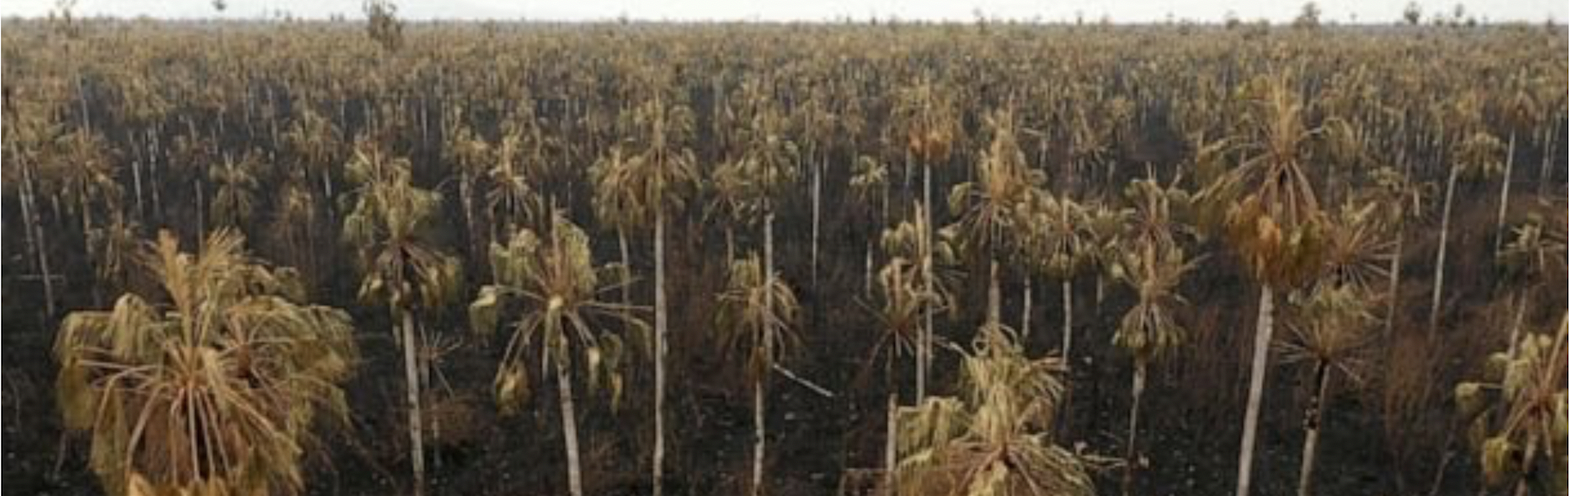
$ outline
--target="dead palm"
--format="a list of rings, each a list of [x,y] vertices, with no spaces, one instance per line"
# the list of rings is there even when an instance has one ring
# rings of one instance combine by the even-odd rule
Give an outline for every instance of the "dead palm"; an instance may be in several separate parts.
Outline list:
[[[1187,259],[1181,248],[1144,242],[1135,243],[1115,259],[1113,273],[1136,293],[1136,302],[1122,317],[1111,342],[1132,357],[1133,367],[1131,394],[1132,398],[1126,449],[1126,464],[1123,481],[1123,494],[1131,494],[1134,472],[1141,464],[1137,462],[1137,438],[1140,407],[1150,363],[1162,357],[1179,346],[1187,333],[1185,327],[1178,321],[1176,312],[1187,305],[1187,301],[1177,292],[1182,280],[1196,265],[1197,261]]]
[[[604,288],[590,254],[587,235],[558,212],[554,214],[548,231],[540,234],[528,229],[517,230],[506,245],[493,245],[491,257],[495,283],[483,287],[468,309],[473,330],[485,337],[493,333],[508,301],[522,302],[521,317],[506,325],[510,332],[495,380],[495,392],[503,413],[514,413],[529,391],[526,360],[530,352],[537,352],[540,368],[554,367],[565,440],[570,495],[583,495],[572,381],[573,363],[581,363],[589,374],[590,385],[608,390],[613,403],[618,403],[623,385],[620,373],[625,349],[622,338],[608,332],[596,321],[609,318],[622,319],[634,325],[642,324],[627,313],[627,306],[603,302],[597,298]]]
[[[972,351],[964,354],[961,368],[960,397],[934,397],[901,413],[899,440],[899,493],[909,495],[1013,496],[1018,495],[1064,495],[1085,496],[1094,494],[1093,483],[1080,456],[1055,444],[1049,432],[1065,387],[1060,377],[1065,371],[1060,358],[1028,359],[1011,329],[989,322],[979,331]]]
[[[716,326],[724,350],[734,360],[743,361],[747,382],[753,393],[754,450],[751,495],[762,494],[766,447],[765,406],[766,390],[772,370],[801,344],[800,336],[793,328],[799,316],[799,305],[791,288],[776,274],[765,273],[765,263],[754,254],[732,262],[725,292],[718,297],[721,307]]]
[[[290,269],[271,269],[246,257],[239,234],[223,230],[211,234],[197,254],[181,253],[174,236],[164,231],[141,261],[162,287],[157,299],[125,293],[109,311],[78,311],[64,319],[54,349],[61,366],[58,383],[60,407],[67,427],[92,432],[92,467],[110,494],[293,494],[303,491],[302,459],[318,415],[329,415],[346,422],[347,409],[341,384],[357,359],[349,316],[341,310],[300,302]]]
[[[1368,332],[1376,320],[1371,312],[1367,288],[1350,281],[1335,281],[1327,278],[1305,296],[1305,300],[1296,305],[1288,320],[1289,337],[1280,344],[1283,360],[1287,362],[1308,362],[1313,366],[1312,395],[1304,420],[1305,438],[1299,474],[1298,496],[1308,496],[1312,489],[1312,475],[1316,467],[1319,439],[1334,377],[1338,374],[1357,382],[1361,382],[1360,370],[1364,367],[1363,355],[1369,343]]]

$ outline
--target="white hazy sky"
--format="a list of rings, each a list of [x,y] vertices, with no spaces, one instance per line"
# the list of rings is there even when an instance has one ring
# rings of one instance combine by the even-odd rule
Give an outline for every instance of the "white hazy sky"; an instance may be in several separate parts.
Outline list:
[[[623,15],[642,20],[827,20],[848,16],[862,21],[872,16],[883,19],[893,16],[907,20],[972,20],[976,9],[991,17],[1056,21],[1071,20],[1081,13],[1088,22],[1106,15],[1118,22],[1163,21],[1169,13],[1181,18],[1218,21],[1231,11],[1244,20],[1266,18],[1279,22],[1294,17],[1304,0],[1108,0],[1100,2],[1029,0],[550,0],[398,0],[401,16],[411,19],[480,19],[603,20]],[[163,18],[219,17],[209,0],[79,0],[75,10],[79,15],[148,16]],[[280,9],[301,17],[322,18],[335,14],[358,17],[361,0],[227,0],[228,8],[221,18],[255,18]],[[1569,19],[1569,0],[1468,0],[1463,2],[1468,13],[1495,21],[1520,20]],[[1354,14],[1359,22],[1390,22],[1398,19],[1408,0],[1317,0],[1327,20],[1348,22]],[[55,0],[4,0],[0,2],[0,15],[43,16],[54,7]],[[1426,14],[1452,11],[1456,0],[1417,0]]]

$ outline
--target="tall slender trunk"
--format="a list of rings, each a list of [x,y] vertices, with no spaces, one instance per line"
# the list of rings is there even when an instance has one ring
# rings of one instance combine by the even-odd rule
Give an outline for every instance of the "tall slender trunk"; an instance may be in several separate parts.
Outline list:
[[[460,173],[459,186],[460,200],[465,222],[465,231],[469,240],[471,250],[476,258],[485,258],[486,248],[480,240],[480,236],[477,232],[478,228],[474,219],[473,192],[473,179],[467,170]],[[324,183],[326,178],[324,173]]]
[[[1384,326],[1384,333],[1387,338],[1392,337],[1394,322],[1398,315],[1399,297],[1399,289],[1403,256],[1404,240],[1403,226],[1397,228],[1393,249],[1393,255],[1390,262],[1388,281],[1387,297],[1389,301]]]
[[[763,494],[764,474],[764,463],[766,447],[765,410],[765,395],[761,377],[753,387],[753,394],[754,448],[752,474],[751,496],[759,496]]]
[[[994,255],[989,262],[989,278],[987,312],[987,322],[991,324],[1001,324],[1001,298],[999,270],[999,263]]]
[[[867,295],[871,295],[873,291],[874,269],[874,249],[872,240],[869,237],[866,243],[865,260],[865,269],[864,290]]]
[[[1061,282],[1061,286],[1063,313],[1063,327],[1062,331],[1063,341],[1063,358],[1065,365],[1071,369],[1072,367],[1071,352],[1073,339],[1072,316],[1072,278],[1065,276]]]
[[[1510,334],[1507,355],[1511,362],[1516,357],[1518,350],[1519,335],[1521,330],[1528,302],[1527,292],[1523,291],[1516,292],[1514,303],[1515,307],[1510,329]]]
[[[1273,289],[1266,283],[1261,287],[1249,387],[1249,392],[1239,459],[1238,478],[1236,496],[1249,496],[1252,464],[1257,431],[1258,417],[1264,392],[1265,378],[1267,371],[1269,349],[1273,335],[1274,301]]]
[[[1020,331],[1020,335],[1026,338],[1030,335],[1030,330],[1033,293],[1033,277],[1026,271],[1024,277],[1022,293],[1022,305]]]
[[[136,207],[133,212],[135,218],[140,218],[143,207],[143,188],[141,168],[141,160],[132,160],[133,186],[135,195]]]
[[[882,493],[892,496],[897,494],[897,430],[898,408],[897,389],[892,389],[896,385],[890,384],[891,390],[887,397],[887,401],[884,464],[884,486],[886,490]]]
[[[625,229],[618,227],[616,228],[619,252],[621,259],[621,278],[620,285],[621,301],[623,305],[630,306],[632,301],[631,296],[632,269],[631,268],[629,244]]]
[[[1306,431],[1299,475],[1298,496],[1310,496],[1312,487],[1312,474],[1315,468],[1318,445],[1322,428],[1323,412],[1327,405],[1327,393],[1330,381],[1331,370],[1327,363],[1320,362],[1315,373],[1316,392],[1308,411],[1305,426]]]
[[[1448,177],[1441,226],[1437,257],[1435,264],[1435,276],[1428,325],[1429,336],[1435,335],[1437,331],[1441,309],[1448,241],[1454,194],[1459,172],[1458,167],[1452,166]]]
[[[558,356],[554,361],[554,366],[559,390],[558,395],[566,450],[569,490],[571,496],[583,496],[578,443],[577,428],[575,418],[571,378],[568,369],[567,358]]]
[[[204,191],[202,181],[199,179],[194,182],[197,221],[196,225],[197,229],[197,238],[200,239],[205,236],[205,212]]]
[[[1553,156],[1556,151],[1554,147],[1558,133],[1552,130],[1558,126],[1555,124],[1549,124],[1544,126],[1542,140],[1542,156],[1539,168],[1538,195],[1545,195],[1550,187],[1550,180]]]
[[[414,317],[410,310],[400,310],[402,322],[400,335],[403,344],[406,387],[406,398],[408,410],[408,430],[410,438],[410,452],[414,481],[413,494],[417,496],[422,495],[426,484],[423,443],[423,418],[420,400],[421,390],[417,352],[418,341],[414,334]]]
[[[1136,357],[1134,363],[1134,370],[1132,378],[1131,403],[1125,460],[1125,469],[1122,482],[1122,491],[1125,496],[1131,496],[1137,464],[1137,441],[1138,424],[1141,402],[1146,383],[1147,363],[1145,359]]]
[[[1494,253],[1498,253],[1501,249],[1506,236],[1505,225],[1509,202],[1512,173],[1514,162],[1516,139],[1516,133],[1511,131],[1509,138],[1507,155],[1503,174],[1495,234]]]
[[[55,314],[55,297],[53,281],[48,256],[49,250],[45,236],[45,231],[41,226],[41,220],[36,201],[36,189],[31,168],[23,168],[25,176],[23,202],[25,217],[36,245],[34,251],[44,290],[46,318],[52,318]]]
[[[668,321],[667,298],[665,278],[664,215],[663,208],[655,210],[654,236],[655,278],[655,403],[654,419],[655,431],[652,473],[653,496],[662,496],[662,474],[664,459],[664,407],[666,387],[665,366],[667,351]]]
[[[811,273],[814,290],[818,280],[819,247],[822,185],[823,168],[821,162],[811,165],[813,172],[813,179],[811,192],[812,200],[811,245]]]
[[[924,326],[919,334],[917,352],[917,369],[916,398],[917,404],[924,402],[926,391],[926,380],[931,361],[934,329],[933,309],[929,301],[924,306]],[[923,196],[925,220],[928,227],[927,236],[921,242],[925,245],[922,260],[924,275],[923,285],[925,294],[933,294],[933,277],[932,242],[930,229],[934,207],[931,201],[931,168],[929,163],[923,163]]]

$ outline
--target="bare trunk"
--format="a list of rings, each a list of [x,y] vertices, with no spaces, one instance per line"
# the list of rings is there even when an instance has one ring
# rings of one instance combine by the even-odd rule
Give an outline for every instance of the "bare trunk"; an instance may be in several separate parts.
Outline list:
[[[1497,219],[1494,249],[1495,254],[1501,250],[1506,233],[1506,218],[1509,204],[1510,190],[1516,140],[1516,134],[1512,131],[1509,138],[1507,155],[1503,174]]]
[[[993,324],[1001,324],[1001,300],[998,262],[995,257],[992,257],[989,263],[989,281],[987,311],[987,322]]]
[[[1250,495],[1251,471],[1257,431],[1258,417],[1264,392],[1265,378],[1267,371],[1269,349],[1273,331],[1273,289],[1266,283],[1261,289],[1251,370],[1248,399],[1239,459],[1238,478],[1236,496],[1246,496]]]
[[[197,234],[199,240],[205,236],[205,217],[204,192],[202,183],[199,179],[194,182],[196,196]]]
[[[55,294],[48,256],[49,251],[36,202],[36,191],[31,168],[23,168],[27,177],[24,181],[23,210],[31,233],[31,237],[36,244],[34,251],[44,290],[46,318],[52,318],[55,314]]]
[[[1428,331],[1430,336],[1436,335],[1440,316],[1445,272],[1445,268],[1453,200],[1459,169],[1452,166],[1447,183],[1441,226],[1437,257],[1435,264],[1435,276],[1428,325]]]
[[[751,493],[752,496],[759,496],[763,494],[764,474],[764,463],[766,447],[765,410],[765,394],[761,377],[758,383],[753,385],[753,393],[754,447]]]
[[[1518,351],[1519,334],[1523,325],[1524,315],[1526,311],[1528,302],[1526,293],[1523,291],[1516,294],[1515,301],[1515,311],[1511,324],[1509,342],[1507,350],[1507,356],[1512,363]]]
[[[1125,460],[1125,468],[1122,486],[1124,496],[1131,496],[1135,473],[1137,469],[1137,441],[1138,424],[1142,395],[1146,386],[1147,363],[1143,359],[1135,358],[1135,366],[1132,378],[1131,403]]]
[[[1322,362],[1317,366],[1316,379],[1316,394],[1310,405],[1305,422],[1306,431],[1299,475],[1298,496],[1310,496],[1312,487],[1312,474],[1315,468],[1317,448],[1322,428],[1323,411],[1326,406],[1327,395],[1330,379],[1330,369],[1328,365]]]
[[[1071,369],[1072,365],[1071,355],[1073,331],[1072,324],[1072,282],[1071,278],[1065,277],[1061,282],[1061,287],[1063,311],[1063,327],[1062,331],[1063,341],[1063,358],[1065,365]]]
[[[409,310],[401,310],[402,325],[401,334],[404,353],[406,388],[406,398],[408,410],[408,429],[411,443],[410,452],[414,481],[413,494],[417,496],[423,494],[426,483],[423,444],[423,419],[420,400],[421,390],[417,352],[418,341],[414,334],[414,316]]]
[[[663,209],[655,211],[654,237],[655,265],[655,403],[654,419],[655,431],[652,473],[653,496],[662,496],[662,472],[664,460],[664,408],[666,385],[665,362],[668,348],[667,343],[668,330],[667,297],[665,285],[664,221]]]
[[[621,278],[620,285],[621,301],[623,305],[630,306],[632,301],[631,296],[631,289],[632,277],[629,245],[625,230],[619,227],[616,229],[617,235],[619,252],[621,260]]]
[[[823,169],[821,163],[813,165],[813,180],[811,193],[812,199],[811,250],[811,275],[814,288],[817,282],[821,208],[820,210]]]
[[[577,431],[575,418],[571,380],[566,357],[558,357],[554,361],[554,365],[558,383],[558,393],[567,460],[569,491],[571,496],[583,496]]]
[[[1393,249],[1393,256],[1390,262],[1387,296],[1389,301],[1384,327],[1384,333],[1386,337],[1392,337],[1394,323],[1398,314],[1399,292],[1404,243],[1403,227],[1396,234]]]
[[[134,212],[137,218],[139,218],[143,209],[143,188],[141,168],[141,162],[138,160],[132,160],[133,186],[135,195],[136,205]]]
[[[886,490],[882,493],[892,496],[897,494],[897,429],[898,405],[896,385],[890,384],[891,391],[888,395],[887,400],[884,465],[884,486]]]
[[[933,310],[929,301],[925,306],[924,316],[925,324],[919,335],[919,343],[917,349],[917,375],[916,396],[917,404],[924,402],[926,391],[926,377],[931,363],[934,328],[933,324]],[[920,241],[926,245],[923,252],[924,290],[927,295],[933,294],[933,261],[930,255],[932,251],[932,242],[929,231],[927,238]],[[931,169],[930,164],[923,163],[923,198],[926,225],[931,226],[934,206],[931,202]]]
[[[1033,293],[1033,278],[1030,274],[1026,273],[1024,277],[1024,282],[1022,292],[1022,305],[1020,331],[1020,335],[1026,338],[1030,335],[1030,330]]]
[[[874,260],[873,243],[869,237],[866,244],[865,259],[865,281],[864,279],[865,293],[870,296],[873,291],[874,269]]]

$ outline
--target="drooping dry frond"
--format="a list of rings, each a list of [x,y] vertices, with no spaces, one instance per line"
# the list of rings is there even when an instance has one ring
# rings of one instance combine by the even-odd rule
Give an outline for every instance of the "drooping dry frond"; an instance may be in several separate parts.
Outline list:
[[[731,265],[727,287],[718,300],[721,306],[715,327],[722,335],[720,340],[726,353],[740,354],[745,360],[749,383],[759,388],[766,385],[765,379],[773,367],[800,347],[801,341],[799,334],[793,327],[798,320],[800,307],[792,290],[779,274],[775,273],[771,278],[765,275],[761,259],[754,253],[734,261]]]
[[[341,384],[357,359],[349,316],[341,310],[302,303],[291,298],[286,275],[254,263],[243,254],[240,236],[220,230],[209,237],[198,255],[179,252],[175,238],[165,231],[144,260],[165,289],[156,302],[128,293],[110,310],[71,313],[62,324],[54,349],[61,366],[57,387],[61,409],[68,427],[92,432],[91,465],[110,493],[175,494],[293,494],[302,490],[303,474],[300,461],[318,413],[344,418],[347,412]]]

